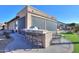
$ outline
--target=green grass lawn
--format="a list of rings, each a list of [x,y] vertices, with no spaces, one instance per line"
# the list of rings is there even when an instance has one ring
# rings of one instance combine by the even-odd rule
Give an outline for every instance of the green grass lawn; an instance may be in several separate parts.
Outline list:
[[[79,42],[79,35],[78,35],[75,33],[69,33],[71,34],[67,33],[62,33],[65,37],[67,39],[73,42]],[[74,51],[72,52],[76,53],[79,53],[79,44],[74,44]]]

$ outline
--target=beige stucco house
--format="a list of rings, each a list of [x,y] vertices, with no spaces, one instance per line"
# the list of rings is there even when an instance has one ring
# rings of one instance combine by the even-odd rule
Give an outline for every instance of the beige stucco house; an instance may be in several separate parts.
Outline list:
[[[52,31],[56,31],[57,29],[57,25],[56,18],[52,16],[50,16],[43,12],[37,9],[32,7],[33,6],[26,6],[26,7],[21,10],[21,11],[17,13],[16,17],[11,20],[8,22],[7,23],[7,29],[12,30],[18,30],[26,28],[30,28],[31,26],[35,26],[39,28],[40,29],[42,29]]]
[[[15,18],[14,18],[8,22],[7,22],[5,27],[7,28],[5,29],[12,30],[18,30],[16,31],[24,29],[28,29],[33,26],[34,26],[41,30],[45,30],[46,31],[41,31],[41,33],[38,33],[32,32],[32,34],[29,34],[35,37],[37,37],[37,39],[34,38],[34,41],[32,36],[32,40],[31,40],[34,44],[38,42],[39,41],[43,42],[42,43],[43,48],[44,47],[48,47],[49,46],[52,39],[52,33],[56,33],[57,31],[57,22],[55,17],[54,16],[50,16],[47,14],[37,9],[32,7],[33,6],[26,6],[26,7],[22,9],[22,10],[18,12]],[[36,35],[37,33],[38,35],[39,36]],[[38,32],[40,31],[35,31]],[[45,32],[47,33],[42,33]]]

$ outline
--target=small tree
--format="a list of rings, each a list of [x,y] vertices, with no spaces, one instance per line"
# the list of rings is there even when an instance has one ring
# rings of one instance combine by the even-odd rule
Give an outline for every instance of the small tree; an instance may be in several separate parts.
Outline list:
[[[79,25],[78,25],[74,28],[76,29],[75,32],[79,32]]]
[[[69,26],[71,31],[74,32],[75,32],[76,28],[75,30],[76,23],[72,23],[67,25]]]

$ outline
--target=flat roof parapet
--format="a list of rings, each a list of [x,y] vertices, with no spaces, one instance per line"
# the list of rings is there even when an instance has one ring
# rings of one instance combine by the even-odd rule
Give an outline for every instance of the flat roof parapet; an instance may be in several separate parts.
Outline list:
[[[13,21],[14,21],[14,20],[19,18],[19,16],[17,16],[11,20],[5,23],[9,23]]]

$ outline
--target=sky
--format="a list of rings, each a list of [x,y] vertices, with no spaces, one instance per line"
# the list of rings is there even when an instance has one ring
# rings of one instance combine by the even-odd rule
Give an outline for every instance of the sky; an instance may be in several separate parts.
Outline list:
[[[73,22],[78,23],[79,23],[79,5],[31,5],[34,7],[49,15],[51,16],[55,16],[57,20],[65,23],[75,23]],[[9,21],[10,20],[15,17],[18,12],[24,8],[24,5],[0,5],[0,23]]]
[[[0,5],[0,23],[6,22],[14,18],[19,11],[25,7],[22,5]]]

